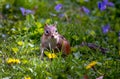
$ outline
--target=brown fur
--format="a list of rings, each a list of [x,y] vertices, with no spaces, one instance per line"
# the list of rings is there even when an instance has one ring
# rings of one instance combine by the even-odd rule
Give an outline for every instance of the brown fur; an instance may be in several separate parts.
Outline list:
[[[55,50],[60,51],[64,52],[63,53],[63,54],[68,55],[70,52],[70,45],[68,41],[61,35],[57,32],[57,30],[56,25],[45,25],[44,30],[45,31],[41,38],[41,48],[40,46],[41,50],[41,59],[43,59],[44,51],[46,49],[51,49],[57,51]]]

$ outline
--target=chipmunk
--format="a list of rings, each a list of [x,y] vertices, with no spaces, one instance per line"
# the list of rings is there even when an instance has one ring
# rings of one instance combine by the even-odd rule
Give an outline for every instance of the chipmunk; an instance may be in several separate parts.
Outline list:
[[[41,43],[40,47],[41,51],[41,55],[40,58],[43,59],[44,51],[46,49],[55,50],[56,51],[57,49],[58,52],[61,51],[64,53],[62,54],[68,55],[70,52],[70,44],[63,36],[58,33],[56,24],[51,25],[45,24],[44,29],[44,33],[41,38]]]

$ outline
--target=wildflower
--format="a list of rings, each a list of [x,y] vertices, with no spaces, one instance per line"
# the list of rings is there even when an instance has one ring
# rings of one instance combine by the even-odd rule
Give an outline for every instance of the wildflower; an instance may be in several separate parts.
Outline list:
[[[82,7],[82,11],[86,13],[87,14],[91,13],[89,12],[91,11],[87,8],[83,6]]]
[[[24,77],[24,79],[31,79],[31,77],[27,76],[28,77]]]
[[[52,59],[50,58],[56,58],[57,57],[55,53],[50,53],[48,54],[48,58]]]
[[[104,34],[108,32],[110,29],[110,25],[108,24],[102,27],[102,31]]]
[[[119,30],[118,35],[120,38],[120,32]]]
[[[12,57],[11,59],[10,57],[7,61],[8,64],[12,63],[13,61]]]
[[[98,8],[102,11],[106,9],[107,7],[108,6],[113,7],[114,5],[114,3],[110,2],[107,0],[103,0],[102,2],[98,2]]]
[[[57,4],[54,9],[58,12],[60,11],[63,6],[62,4]]]
[[[47,57],[51,59],[52,58],[57,58],[57,55],[55,53],[51,53],[46,51],[44,52]]]
[[[11,49],[13,50],[12,51],[15,53],[16,53],[20,50],[16,47],[15,47]]]
[[[20,10],[23,16],[30,14],[34,14],[34,11],[27,9],[26,9],[22,7],[20,7]]]
[[[21,62],[20,61],[19,59],[15,59],[14,62],[15,63],[17,64]]]
[[[120,30],[118,33],[118,40],[120,43]]]
[[[7,61],[8,64],[15,64],[16,62],[16,64],[20,63],[20,60],[19,59],[9,58]]]
[[[98,63],[95,61],[93,61],[85,67],[87,68],[85,69],[89,69],[96,65]]]
[[[60,19],[61,18],[65,16],[64,14],[59,14]]]
[[[20,41],[16,43],[20,46],[24,45],[23,44],[23,43],[24,42]]]

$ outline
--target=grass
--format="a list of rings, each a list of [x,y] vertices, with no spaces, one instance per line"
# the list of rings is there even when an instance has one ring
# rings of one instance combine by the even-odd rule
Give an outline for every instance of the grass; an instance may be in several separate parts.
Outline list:
[[[115,3],[115,7],[109,7],[104,11],[100,11],[97,6],[97,2],[96,0],[91,1],[87,2],[84,2],[84,0],[79,0],[81,1],[75,0],[76,1],[71,0],[63,1],[65,0],[57,1],[53,0],[53,2],[46,0],[47,1],[42,0],[40,1],[36,0],[32,2],[30,0],[26,0],[26,2],[19,0],[8,1],[6,0],[1,0],[0,3],[3,5],[0,5],[0,10],[1,14],[0,21],[0,42],[1,40],[0,47],[0,79],[22,79],[58,79],[88,79],[84,77],[88,77],[89,79],[93,79],[104,76],[102,77],[105,79],[119,79],[120,77],[119,75],[120,71],[120,51],[119,49],[120,45],[118,33],[120,31],[119,22],[120,22],[119,15],[119,0],[115,1],[111,1]],[[71,54],[65,57],[65,58],[60,55],[62,53],[57,53],[57,58],[49,59],[46,55],[43,62],[40,59],[40,38],[44,31],[43,29],[45,23],[52,24],[55,22],[58,22],[57,26],[58,30],[59,33],[69,40],[72,49]],[[97,47],[95,51],[87,46],[81,46],[79,45],[83,42],[87,42],[88,43],[95,44],[104,48],[108,49],[108,50],[104,55]],[[32,9],[37,6],[38,7],[33,16],[33,14],[29,14],[25,16],[23,16],[19,10],[21,6],[28,9]],[[102,31],[102,26],[107,25],[105,24],[110,24],[110,28],[109,31],[105,35]],[[55,12],[54,7],[59,3],[63,4],[63,7],[60,12]],[[81,11],[80,8],[81,6],[85,6],[89,8],[90,10],[90,14],[85,14],[85,12]],[[62,13],[64,13],[65,17],[59,17],[58,15]],[[7,8],[4,7],[8,5],[11,7]],[[93,3],[96,3],[96,5],[93,5]],[[93,63],[94,60],[97,63]],[[88,65],[90,68],[86,68]],[[13,58],[10,60],[8,59]],[[57,16],[52,16],[55,15]]]

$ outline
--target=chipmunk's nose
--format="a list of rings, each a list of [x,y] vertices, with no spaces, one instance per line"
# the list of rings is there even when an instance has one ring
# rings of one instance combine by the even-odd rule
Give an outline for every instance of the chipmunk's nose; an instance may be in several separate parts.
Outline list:
[[[51,37],[52,38],[54,38],[53,34]]]

